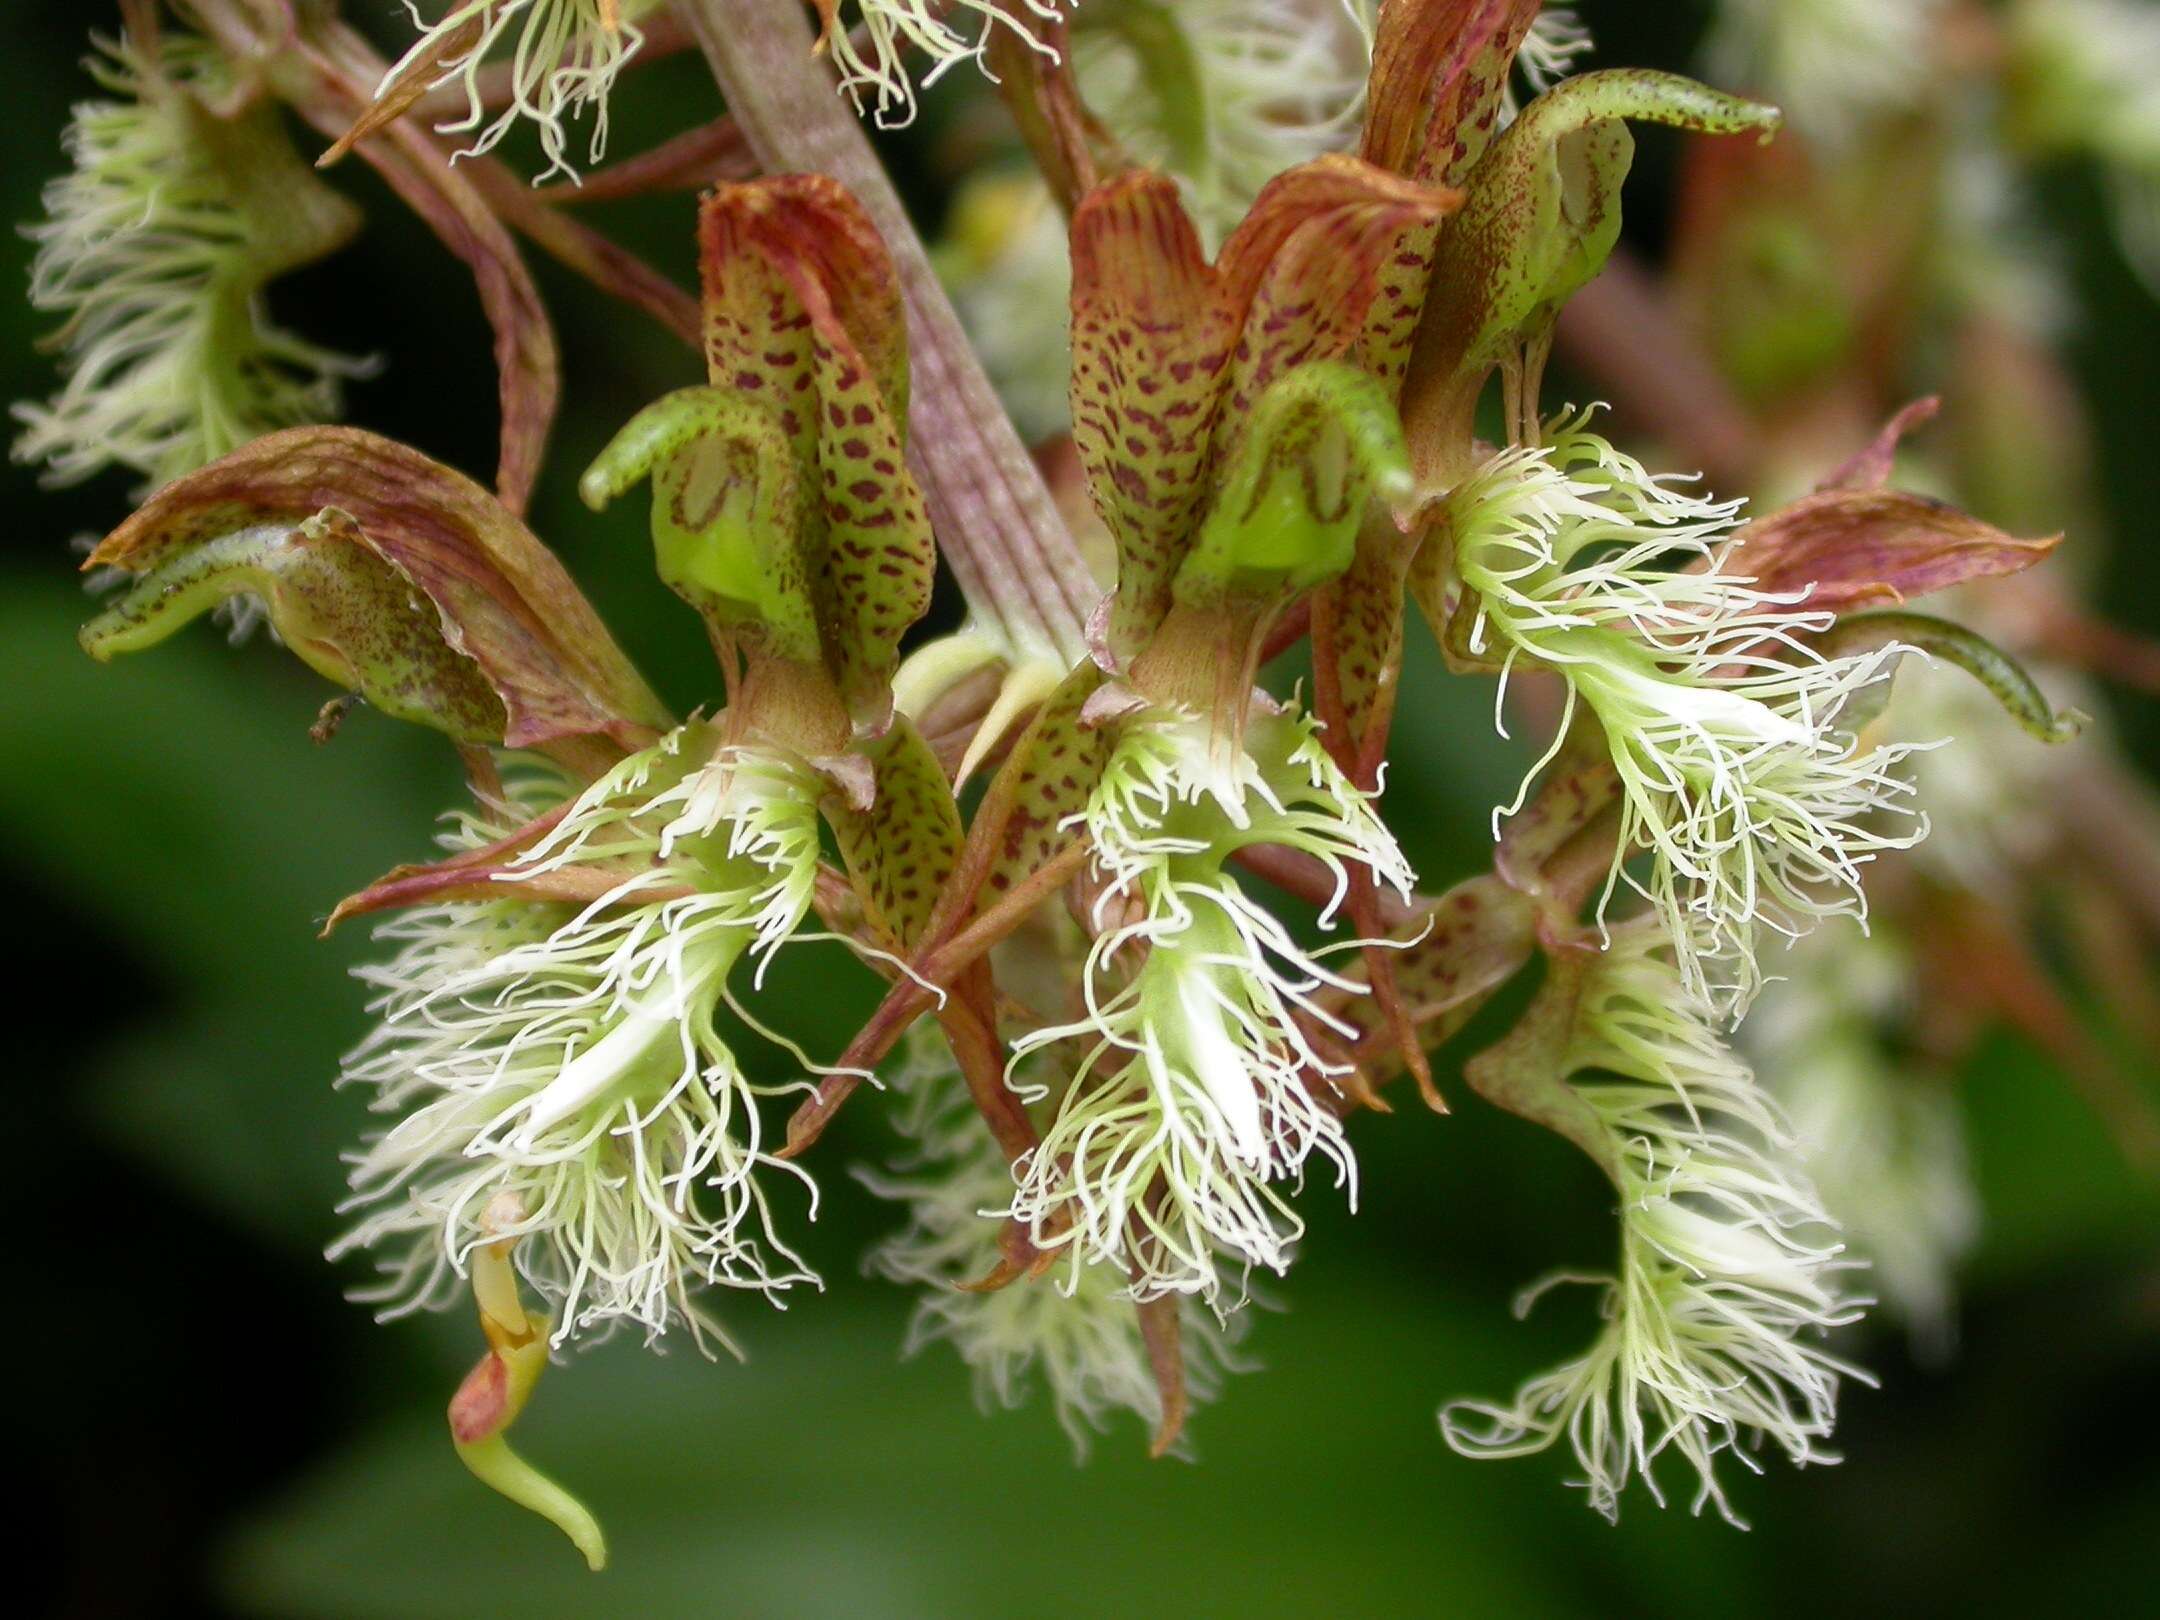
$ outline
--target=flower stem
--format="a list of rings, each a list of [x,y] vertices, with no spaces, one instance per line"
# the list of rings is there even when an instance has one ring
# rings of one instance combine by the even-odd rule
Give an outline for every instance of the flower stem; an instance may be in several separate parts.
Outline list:
[[[733,118],[766,173],[816,171],[837,179],[860,201],[881,233],[898,271],[910,317],[912,384],[910,456],[923,483],[941,548],[978,619],[1001,628],[1018,652],[1076,663],[1085,655],[1085,622],[1100,594],[1038,471],[975,356],[882,164],[824,66],[815,59],[809,17],[797,0],[680,0],[680,10],[714,68]]]
[[[1001,940],[1014,932],[1036,907],[1072,879],[1089,855],[1089,845],[1077,839],[1017,883],[993,905],[933,948],[918,955],[903,978],[898,980],[815,1093],[791,1117],[781,1158],[792,1158],[807,1150],[859,1084],[862,1074],[884,1058],[915,1019],[932,1007],[942,989]]]

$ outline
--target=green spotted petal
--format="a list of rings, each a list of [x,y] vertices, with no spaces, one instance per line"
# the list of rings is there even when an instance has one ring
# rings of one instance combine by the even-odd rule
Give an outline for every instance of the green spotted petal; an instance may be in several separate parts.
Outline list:
[[[468,479],[411,448],[353,428],[299,428],[264,436],[201,470],[164,486],[94,551],[87,563],[141,577],[144,585],[84,630],[84,645],[100,657],[153,643],[224,597],[243,591],[262,595],[286,642],[319,670],[390,710],[464,738],[529,748],[592,735],[640,748],[672,722],[558,560],[500,501]],[[493,733],[477,738],[482,709],[459,673],[469,662],[498,700]],[[424,626],[441,652],[423,651],[417,640]],[[383,623],[369,628],[355,616],[371,610]]]
[[[1220,253],[1219,274],[1242,328],[1231,366],[1229,399],[1216,431],[1217,452],[1275,380],[1300,365],[1370,352],[1373,368],[1392,380],[1392,361],[1402,353],[1407,308],[1390,301],[1423,280],[1435,224],[1463,201],[1460,192],[1412,182],[1354,158],[1333,154],[1292,169],[1269,183]]]
[[[261,601],[282,642],[315,671],[393,717],[435,727],[461,743],[499,743],[505,724],[504,706],[474,661],[447,644],[438,615],[404,575],[369,546],[351,515],[331,508],[294,525],[270,524],[243,529],[187,550],[142,576],[138,584],[81,630],[81,645],[100,662],[156,644],[225,599],[247,595]]]

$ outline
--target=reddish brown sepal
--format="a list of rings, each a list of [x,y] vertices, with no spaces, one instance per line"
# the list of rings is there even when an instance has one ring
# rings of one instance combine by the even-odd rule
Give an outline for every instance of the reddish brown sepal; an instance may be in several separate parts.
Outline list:
[[[1540,9],[1540,0],[1384,0],[1378,17],[1361,155],[1369,162],[1416,179],[1459,185],[1482,155],[1494,134],[1502,92],[1517,49]]]
[[[1900,603],[1975,580],[2017,573],[2042,560],[2061,543],[2062,535],[2029,540],[2012,537],[1956,508],[1922,495],[1884,489],[1831,489],[1807,496],[1756,521],[1738,534],[1721,559],[1724,567],[1763,592],[1795,595],[1804,610],[1837,614]]]
[[[500,501],[469,479],[413,449],[359,429],[308,426],[268,435],[163,488],[98,546],[84,565],[143,573],[191,548],[254,526],[303,524],[330,508],[350,517],[355,535],[434,604],[446,644],[474,661],[502,701],[507,717],[502,743],[519,748],[584,736],[605,736],[626,747],[642,746],[671,720],[557,559]]]

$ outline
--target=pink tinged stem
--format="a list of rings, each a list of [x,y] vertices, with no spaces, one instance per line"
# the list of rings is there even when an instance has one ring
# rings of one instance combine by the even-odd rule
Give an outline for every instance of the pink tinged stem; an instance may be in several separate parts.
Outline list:
[[[504,505],[520,516],[527,508],[560,397],[560,355],[547,313],[510,231],[471,183],[427,135],[401,120],[386,127],[380,140],[364,143],[359,153],[470,270],[494,335],[502,418],[497,490]],[[361,37],[333,26],[326,42],[309,42],[294,59],[279,90],[309,124],[333,139],[343,136],[369,104],[370,94],[350,71],[354,58],[372,65],[372,56]]]

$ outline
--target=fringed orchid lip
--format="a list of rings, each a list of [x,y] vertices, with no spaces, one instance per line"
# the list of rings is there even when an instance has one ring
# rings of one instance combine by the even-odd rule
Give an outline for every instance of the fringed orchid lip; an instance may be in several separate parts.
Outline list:
[[[484,1243],[515,1237],[520,1267],[553,1309],[557,1342],[629,1321],[655,1337],[676,1324],[721,1339],[694,1296],[708,1285],[774,1292],[814,1278],[777,1234],[765,1184],[779,1162],[764,1148],[757,1086],[745,1076],[715,1022],[741,959],[773,951],[809,912],[818,866],[817,792],[801,769],[742,749],[714,748],[711,728],[693,722],[603,776],[500,878],[501,900],[447,903],[390,925],[406,947],[394,964],[362,974],[380,988],[378,1029],[348,1058],[345,1080],[377,1088],[377,1107],[404,1116],[355,1160],[353,1204],[369,1211],[334,1250],[403,1245],[372,1296],[394,1313],[438,1302]],[[520,879],[582,866],[619,877],[614,889],[582,911],[521,897]],[[525,1213],[515,1232],[489,1234],[474,1223],[508,1194]]]
[[[1697,1474],[1696,1508],[1708,1504],[1739,1525],[1714,1469],[1721,1452],[1752,1466],[1747,1451],[1767,1440],[1797,1464],[1825,1461],[1841,1378],[1867,1376],[1820,1347],[1818,1337],[1857,1319],[1865,1302],[1846,1295],[1837,1281],[1850,1265],[1833,1223],[1800,1173],[1785,1122],[1713,1026],[1714,1010],[1684,979],[1655,916],[1620,927],[1575,984],[1548,995],[1537,1017],[1550,1022],[1551,1053],[1517,1075],[1573,1114],[1578,1137],[1614,1182],[1621,1226],[1618,1268],[1610,1276],[1558,1277],[1525,1292],[1519,1314],[1555,1281],[1586,1281],[1604,1288],[1603,1329],[1585,1354],[1525,1384],[1509,1404],[1455,1401],[1440,1412],[1447,1443],[1471,1457],[1508,1457],[1543,1450],[1565,1438],[1574,1450],[1593,1508],[1614,1519],[1624,1487],[1636,1476],[1662,1502],[1653,1464],[1670,1450]]]
[[[1339,1069],[1316,1051],[1306,1025],[1340,1029],[1317,997],[1350,986],[1241,889],[1224,862],[1247,843],[1282,844],[1320,861],[1346,890],[1353,866],[1406,893],[1415,879],[1367,800],[1329,760],[1309,719],[1292,711],[1259,717],[1246,730],[1244,747],[1226,759],[1203,718],[1146,708],[1122,712],[1110,761],[1080,821],[1106,881],[1097,916],[1133,918],[1098,935],[1087,965],[1088,1017],[1024,1037],[1015,1051],[1023,1056],[1077,1040],[1089,1048],[1038,1148],[1021,1164],[1010,1211],[1040,1249],[1068,1254],[1067,1285],[1077,1287],[1086,1267],[1105,1264],[1127,1278],[1130,1298],[1195,1295],[1223,1313],[1242,1303],[1250,1270],[1284,1271],[1302,1228],[1286,1197],[1317,1152],[1355,1199],[1355,1166],[1330,1096]]]
[[[1014,1174],[994,1139],[982,1129],[952,1058],[935,1037],[913,1040],[894,1084],[904,1102],[899,1124],[910,1151],[891,1173],[858,1172],[870,1190],[905,1207],[908,1224],[875,1246],[865,1264],[874,1274],[921,1290],[904,1347],[909,1355],[933,1343],[948,1342],[970,1370],[980,1406],[1013,1408],[1039,1381],[1079,1456],[1116,1410],[1130,1411],[1160,1435],[1193,1404],[1213,1398],[1228,1372],[1244,1370],[1235,1348],[1246,1319],[1221,1320],[1192,1301],[1169,1301],[1176,1325],[1173,1366],[1162,1368],[1152,1355],[1142,1310],[1129,1298],[1128,1275],[1109,1262],[1087,1262],[1067,1275],[1020,1275],[987,1287],[984,1279],[1009,1277],[1009,1225],[994,1214],[1012,1195]],[[1028,1064],[1030,1077],[1050,1084],[1039,1056]]]
[[[1892,645],[1831,657],[1810,644],[1835,616],[1807,607],[1805,590],[1765,591],[1721,567],[1741,504],[1693,497],[1583,429],[1584,415],[1561,415],[1548,425],[1545,444],[1497,455],[1448,497],[1458,571],[1476,611],[1471,641],[1511,667],[1520,658],[1554,669],[1601,729],[1622,789],[1622,836],[1605,895],[1624,883],[1647,898],[1672,932],[1684,981],[1737,1019],[1762,984],[1756,945],[1763,930],[1795,937],[1826,915],[1865,913],[1859,869],[1880,852],[1914,845],[1927,831],[1895,767],[1924,743],[1864,744],[1840,724],[1849,704],[1890,672],[1905,649]],[[1635,851],[1650,857],[1643,873],[1627,864]]]

